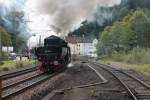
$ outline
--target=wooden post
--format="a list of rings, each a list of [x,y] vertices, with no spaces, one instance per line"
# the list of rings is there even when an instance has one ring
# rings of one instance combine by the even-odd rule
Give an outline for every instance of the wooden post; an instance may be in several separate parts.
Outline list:
[[[0,100],[2,100],[2,78],[0,76]]]

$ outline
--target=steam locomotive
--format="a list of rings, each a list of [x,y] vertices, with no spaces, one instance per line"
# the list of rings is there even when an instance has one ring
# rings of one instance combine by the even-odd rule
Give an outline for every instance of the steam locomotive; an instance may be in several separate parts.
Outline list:
[[[44,39],[44,46],[42,47],[38,47],[35,52],[36,55],[39,62],[40,62],[39,69],[44,72],[56,72],[61,70],[62,69],[66,68],[67,64],[71,62],[71,56],[70,47],[69,47],[67,42],[64,40],[56,36],[53,35],[49,37]]]

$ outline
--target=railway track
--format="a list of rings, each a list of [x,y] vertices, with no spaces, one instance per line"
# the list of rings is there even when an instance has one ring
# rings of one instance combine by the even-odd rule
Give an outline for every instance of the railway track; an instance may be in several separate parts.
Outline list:
[[[107,84],[108,82],[108,81],[101,73],[90,66],[88,66],[96,75],[99,79],[99,82],[93,83],[90,84],[86,83],[83,85],[72,86],[67,88],[57,89],[59,90],[54,90],[48,94],[44,97],[43,96],[42,100],[48,100],[46,99],[53,100],[55,96],[56,95],[60,93],[64,93],[62,92],[68,91],[74,89],[81,88],[85,88],[99,85]]]
[[[95,67],[95,66],[88,64],[84,64],[88,67],[93,70],[94,73],[99,77],[100,81],[100,82],[95,83],[91,84],[85,83],[85,85],[81,85],[65,88],[60,89],[56,90],[54,90],[44,97],[42,100],[51,100],[55,99],[55,96],[57,99],[57,95],[63,94],[67,93],[67,91],[75,90],[79,88],[81,89],[88,88],[92,88],[93,94],[88,98],[92,98],[89,100],[131,100],[133,99],[128,99],[127,93],[117,80],[116,82],[116,80],[113,76],[109,74],[110,73],[106,71],[99,67]],[[100,99],[99,96],[98,98],[96,93],[100,94]],[[118,87],[114,87],[117,85],[119,85]],[[100,92],[97,92],[97,90],[100,90]],[[112,85],[110,87],[110,84],[114,84]],[[103,87],[106,87],[104,90]],[[82,62],[80,63],[84,63],[86,62]],[[106,95],[104,94],[107,93]],[[96,97],[97,99],[94,98]],[[101,99],[104,98],[106,99]],[[99,87],[101,88],[98,88]],[[110,92],[107,92],[108,91]]]
[[[15,81],[8,84],[5,84],[7,81],[4,83],[3,84],[5,85],[2,86],[2,90],[5,90],[14,86],[18,85],[22,83],[30,80],[34,78],[38,77],[44,73],[42,73],[38,74],[40,73],[36,73],[33,75],[27,76],[23,78],[18,80],[17,78],[17,82],[15,79]]]
[[[27,68],[22,70],[11,72],[4,74],[0,75],[1,79],[4,80],[5,80],[15,77],[25,74],[32,72],[37,70],[37,67],[29,67],[31,68]]]
[[[41,73],[39,73],[36,67],[32,67],[24,69],[17,71],[11,72],[4,74],[0,75],[1,78],[3,82],[2,83],[2,98],[3,100],[7,100],[11,98],[11,97],[19,94],[25,91],[26,90],[31,88],[45,81],[53,76],[54,76],[54,74],[48,75]]]
[[[134,76],[130,74],[124,70],[113,68],[112,66],[101,64],[91,63],[87,65],[97,74],[97,75],[102,81],[97,83],[91,84],[81,85],[73,87],[66,88],[58,90],[55,90],[53,91],[49,94],[47,94],[51,96],[52,99],[57,93],[60,93],[64,91],[73,89],[78,88],[84,88],[92,86],[94,86],[107,83],[110,81],[108,80],[106,80],[101,74],[99,70],[102,69],[106,71],[112,76],[119,82],[121,87],[123,87],[126,94],[132,99],[129,100],[150,100],[150,86],[144,82]],[[43,82],[57,74],[45,75],[41,73],[41,74],[34,75],[30,77],[24,79],[17,82],[6,85],[2,87],[3,91],[2,96],[3,99],[6,100],[25,91],[25,90],[30,89],[35,86]],[[42,99],[44,100],[44,98]]]
[[[35,86],[41,83],[54,76],[55,75],[57,74],[53,74],[49,75],[44,74],[40,73],[42,74],[38,74],[24,79],[19,81],[19,82],[12,83],[3,87],[2,86],[3,91],[2,94],[2,98],[3,100],[7,100],[13,96],[17,95],[25,91],[26,90],[30,89]]]
[[[103,69],[105,70],[115,77],[122,85],[126,90],[127,91],[129,96],[131,96],[132,100],[150,100],[150,86],[144,82],[132,75],[131,75],[128,73],[122,70],[114,68],[112,66],[101,64],[92,63],[93,65],[93,69],[96,66],[98,66],[97,69],[98,67]]]

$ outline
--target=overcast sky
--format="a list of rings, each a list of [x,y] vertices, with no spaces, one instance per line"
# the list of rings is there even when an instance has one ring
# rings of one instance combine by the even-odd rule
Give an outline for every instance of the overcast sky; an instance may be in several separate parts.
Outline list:
[[[14,3],[16,7],[16,9],[20,10],[21,8],[26,14],[26,16],[29,21],[28,25],[31,32],[29,33],[32,34],[42,34],[42,36],[49,36],[46,34],[55,34],[55,32],[50,30],[59,29],[61,34],[59,34],[59,36],[63,36],[67,35],[68,32],[80,26],[80,23],[84,20],[89,19],[94,20],[92,15],[98,6],[103,6],[107,7],[119,4],[122,1],[120,0],[0,0],[0,4],[2,4],[8,6],[13,6]],[[32,39],[29,41],[31,42],[37,40],[39,35],[37,35],[37,39],[34,40],[32,36]],[[50,27],[53,26],[55,27]]]
[[[92,19],[92,15],[97,6],[111,6],[116,5],[120,3],[120,0],[37,0],[27,0],[26,5],[26,10],[29,15],[29,20],[33,21],[30,24],[30,28],[33,30],[45,29],[46,30],[50,28],[50,27],[48,26],[53,25],[61,29],[62,33],[65,33],[73,29],[77,25],[79,26],[82,21],[86,19],[91,17]]]

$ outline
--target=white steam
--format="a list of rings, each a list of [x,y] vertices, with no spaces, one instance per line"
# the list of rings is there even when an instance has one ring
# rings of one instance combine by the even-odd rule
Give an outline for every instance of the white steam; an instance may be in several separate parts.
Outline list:
[[[68,68],[73,67],[74,67],[74,64],[73,63],[69,63],[67,66]]]
[[[79,25],[80,25],[81,21],[86,20],[84,19],[92,18],[92,15],[96,9],[96,7],[101,6],[109,7],[115,5],[119,4],[122,1],[120,0],[37,0],[28,0],[27,4],[26,5],[27,7],[30,11],[30,13],[34,13],[35,16],[43,15],[48,16],[50,17],[46,18],[47,19],[50,21],[46,22],[46,25],[52,25],[59,28],[62,31],[60,32],[66,33],[71,30],[72,30]],[[33,19],[33,16],[32,17]]]
[[[80,26],[82,21],[87,20],[92,20],[96,17],[93,16],[98,7],[109,7],[115,5],[120,4],[121,0],[0,0],[0,26],[4,27],[10,32],[15,34],[19,34],[21,33],[26,34],[30,33],[31,34],[37,34],[37,33],[41,34],[45,33],[46,34],[54,34],[53,30],[56,33],[65,33],[60,35],[62,36],[67,35],[68,32],[71,31]],[[99,18],[98,22],[103,24],[106,18],[105,17],[109,18],[108,16],[112,17],[112,16],[111,12],[110,14],[106,13],[101,10],[103,14],[96,15],[101,17],[103,18]],[[30,29],[30,31],[27,31],[28,26]]]
[[[66,33],[71,30],[80,26],[80,25],[83,20],[90,19],[94,18],[93,15],[97,7],[101,6],[108,7],[119,4],[122,1],[120,0],[0,0],[0,23],[1,25],[6,27],[7,29],[8,30],[14,33],[19,32],[27,32],[25,31],[26,27],[26,23],[30,23],[28,24],[31,30],[36,33],[38,32],[40,33],[51,30],[53,29],[63,33]],[[103,19],[99,21],[101,22],[105,21]]]

